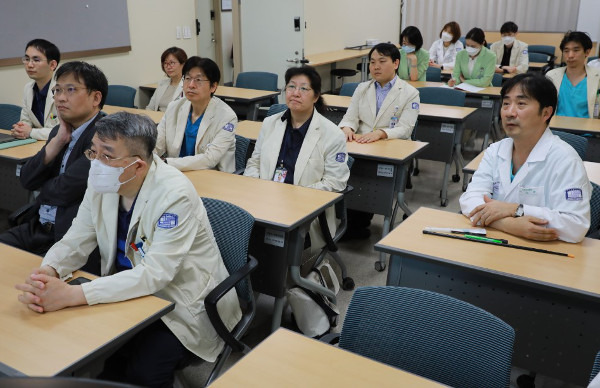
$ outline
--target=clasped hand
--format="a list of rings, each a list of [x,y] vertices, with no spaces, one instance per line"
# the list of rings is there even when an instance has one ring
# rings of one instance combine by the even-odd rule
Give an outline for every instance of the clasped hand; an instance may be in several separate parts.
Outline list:
[[[72,286],[59,279],[57,273],[49,266],[34,269],[24,283],[15,285],[16,289],[23,292],[18,296],[18,300],[32,310],[39,313],[59,310],[66,307],[76,305],[82,303],[76,303],[78,297],[83,297],[83,292],[80,286]]]

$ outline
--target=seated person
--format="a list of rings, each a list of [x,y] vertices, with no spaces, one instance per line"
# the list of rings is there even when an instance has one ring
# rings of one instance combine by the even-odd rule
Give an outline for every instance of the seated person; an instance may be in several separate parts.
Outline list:
[[[501,114],[502,125],[508,137],[491,145],[487,150],[465,193],[460,198],[461,212],[471,219],[473,225],[490,226],[508,233],[533,240],[546,241],[559,239],[568,242],[579,242],[585,237],[590,225],[590,206],[591,186],[581,159],[573,148],[551,132],[548,126],[557,102],[556,89],[548,79],[539,74],[525,73],[506,81],[501,92],[502,103]]]
[[[496,42],[491,45],[490,50],[496,54],[496,67],[495,72],[503,74],[526,73],[529,67],[528,44],[515,39],[518,31],[518,27],[514,22],[510,21],[504,23],[501,27],[500,31],[501,35],[501,41]]]
[[[426,71],[429,65],[429,54],[426,50],[422,49],[423,41],[422,35],[417,27],[409,26],[402,31],[400,38],[401,42],[400,59],[398,70],[398,75],[401,79],[409,81],[426,81]]]
[[[60,240],[70,227],[82,201],[88,182],[89,161],[83,154],[89,147],[96,130],[95,125],[104,114],[100,111],[106,99],[108,88],[108,82],[102,71],[95,66],[84,62],[74,61],[63,64],[56,72],[56,83],[52,90],[59,117],[59,125],[55,126],[50,133],[46,145],[21,168],[20,179],[22,186],[30,191],[39,190],[33,216],[26,222],[0,234],[0,242],[37,254],[42,255],[56,242]],[[91,273],[97,271],[87,268]]]
[[[235,172],[235,135],[234,131],[237,124],[237,117],[234,111],[225,103],[214,95],[220,79],[220,71],[216,63],[210,59],[193,56],[186,61],[183,68],[185,97],[170,103],[158,127],[158,135],[155,152],[163,158],[165,162],[182,171],[206,169],[216,169],[227,172]]]
[[[429,66],[443,69],[453,69],[455,61],[456,54],[464,48],[462,43],[459,39],[461,35],[460,27],[457,22],[453,21],[445,24],[439,35],[440,39],[434,41],[429,51],[430,60],[429,61]]]
[[[89,186],[76,218],[66,235],[49,250],[41,264],[23,283],[16,286],[23,293],[17,298],[32,310],[41,313],[87,304],[111,303],[154,294],[176,303],[174,310],[140,332],[107,360],[100,378],[147,386],[172,386],[176,365],[192,353],[212,363],[224,345],[209,322],[204,307],[204,296],[228,276],[212,232],[206,212],[192,184],[182,173],[163,163],[153,152],[156,136],[156,126],[148,117],[121,112],[99,120],[96,126],[97,132],[85,154],[91,161]],[[100,251],[103,277],[79,285],[70,285],[62,281],[85,263],[88,254],[97,247]],[[231,292],[219,302],[219,313],[228,329],[232,329],[242,317],[236,293]]]
[[[600,86],[600,69],[588,66],[586,62],[592,48],[592,42],[588,34],[584,32],[574,31],[566,33],[561,42],[560,48],[563,53],[563,58],[566,62],[566,66],[549,71],[546,75],[554,84],[558,92],[558,106],[556,114],[559,116],[564,116],[588,118],[594,118],[594,106]]]
[[[468,32],[466,36],[466,48],[457,54],[452,79],[449,80],[448,85],[452,87],[462,82],[478,87],[488,87],[492,85],[492,80],[495,70],[496,57],[494,53],[485,47],[486,44],[484,32],[479,28],[475,27]]]
[[[187,59],[187,54],[181,48],[175,47],[170,47],[163,52],[161,56],[161,67],[163,71],[168,78],[158,82],[158,85],[146,109],[156,111],[165,111],[169,103],[181,97],[183,88],[182,71],[183,66]]]
[[[33,80],[25,85],[23,103],[21,112],[20,121],[13,125],[12,132],[13,136],[19,139],[33,138],[39,140],[47,140],[51,129],[59,122],[51,90],[54,86],[53,75],[60,61],[60,50],[52,43],[43,39],[35,39],[27,43],[25,53],[22,59],[27,75]]]
[[[253,153],[247,164],[244,175],[252,177],[329,191],[341,191],[345,189],[349,175],[347,160],[346,143],[343,134],[333,123],[321,115],[325,108],[321,92],[321,78],[313,67],[306,66],[288,69],[285,74],[286,103],[288,107],[286,111],[266,118],[263,123]],[[316,219],[309,228],[311,247],[316,250],[326,245]],[[336,229],[334,207],[326,210],[329,229],[333,234]]]
[[[346,137],[347,141],[356,141],[362,143],[366,143],[388,138],[410,139],[411,135],[419,113],[419,93],[414,87],[396,76],[396,72],[400,62],[400,54],[395,45],[387,43],[380,43],[372,48],[369,54],[369,69],[373,79],[359,84],[352,97],[350,105],[339,125]]]

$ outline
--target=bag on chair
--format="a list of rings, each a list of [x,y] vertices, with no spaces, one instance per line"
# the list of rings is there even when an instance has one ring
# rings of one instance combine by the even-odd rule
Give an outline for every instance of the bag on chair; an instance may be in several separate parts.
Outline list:
[[[328,332],[331,327],[337,325],[337,319],[339,315],[339,311],[336,305],[331,302],[326,296],[316,293],[303,287],[296,286],[287,291],[287,297],[295,318],[296,323],[300,330],[306,335],[312,337],[320,336]],[[337,294],[339,290],[339,282],[331,266],[328,262],[324,262],[318,267],[312,269],[306,279],[325,287]]]

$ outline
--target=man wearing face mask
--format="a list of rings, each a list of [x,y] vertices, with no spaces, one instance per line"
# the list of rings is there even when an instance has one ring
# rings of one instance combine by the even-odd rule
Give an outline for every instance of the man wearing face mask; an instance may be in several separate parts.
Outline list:
[[[149,117],[120,112],[99,120],[91,146],[85,153],[91,164],[87,191],[71,228],[46,254],[40,268],[34,270],[28,279],[17,287],[22,293],[18,299],[34,311],[42,313],[85,304],[111,303],[153,294],[175,302],[175,310],[140,332],[107,360],[99,378],[144,386],[172,386],[175,368],[192,353],[210,362],[214,361],[224,344],[211,325],[204,308],[204,297],[228,275],[219,252],[205,209],[190,181],[177,169],[166,164],[153,153],[157,135],[156,126]],[[63,280],[85,263],[88,254],[97,247],[101,252],[101,277],[80,285],[70,285]],[[226,327],[231,330],[241,318],[241,312],[235,291],[231,291],[219,302],[218,311]]]
[[[109,83],[102,71],[95,66],[84,62],[74,61],[63,64],[56,72],[56,83],[52,90],[60,124],[52,128],[45,146],[22,167],[20,175],[21,184],[28,190],[39,190],[35,208],[31,208],[29,220],[1,234],[0,242],[37,254],[42,255],[57,241],[61,239],[69,228],[83,198],[87,183],[90,162],[83,154],[88,147],[95,132],[95,124],[104,114],[100,112],[106,98]],[[87,267],[90,272],[99,272],[95,268]]]
[[[501,36],[501,41],[496,42],[491,45],[490,50],[496,54],[496,62],[497,66],[494,72],[508,74],[518,73],[518,74],[527,72],[529,66],[528,49],[528,45],[521,41],[515,39],[518,31],[518,27],[513,21],[508,21],[503,24],[500,30]]]

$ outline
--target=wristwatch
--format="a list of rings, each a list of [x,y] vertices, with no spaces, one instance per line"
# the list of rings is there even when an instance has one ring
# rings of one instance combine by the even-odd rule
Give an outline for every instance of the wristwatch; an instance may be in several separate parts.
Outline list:
[[[522,217],[524,214],[523,204],[519,204],[513,216],[514,217]]]

